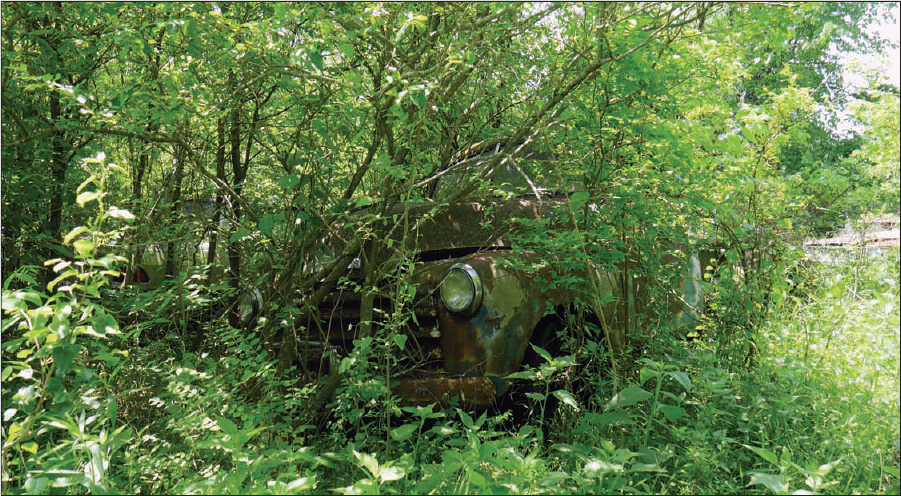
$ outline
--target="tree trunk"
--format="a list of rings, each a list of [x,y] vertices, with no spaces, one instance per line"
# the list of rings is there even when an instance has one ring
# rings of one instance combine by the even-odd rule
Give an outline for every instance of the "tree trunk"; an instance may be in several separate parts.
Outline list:
[[[230,154],[233,176],[232,189],[235,197],[229,199],[233,213],[232,220],[236,227],[239,223],[241,215],[240,205],[237,198],[240,194],[246,171],[241,162],[241,126],[239,109],[235,108],[230,114]],[[231,286],[236,290],[232,299],[232,303],[236,303],[239,296],[238,291],[240,287],[240,247],[237,241],[228,243],[229,270],[230,274],[229,281]],[[232,327],[237,327],[237,312],[230,312],[229,321]]]
[[[221,190],[217,190],[210,237],[208,253],[206,262],[209,266],[215,263],[221,214],[225,199]],[[226,147],[225,124],[224,119],[220,118],[217,122],[217,128],[218,144],[216,152],[216,177],[224,182],[226,179],[226,157],[225,153]],[[206,285],[208,288],[212,284],[211,276],[211,272],[207,272]]]
[[[65,178],[68,165],[65,161],[65,151],[64,136],[62,131],[56,131],[52,134],[51,155],[51,179],[48,192],[50,197],[49,206],[49,217],[44,230],[48,238],[45,250],[45,259],[56,258],[56,251],[52,248],[53,244],[61,242],[63,200],[65,189]],[[60,120],[62,113],[59,95],[55,92],[50,93],[50,122],[56,123]],[[48,276],[52,275],[47,271]]]
[[[221,191],[217,191],[214,211],[211,223],[211,230],[208,248],[206,263],[208,267],[205,277],[205,286],[210,289],[214,281],[212,280],[213,266],[216,262],[217,247],[221,214],[225,199]],[[217,126],[218,146],[216,152],[216,177],[224,182],[226,178],[226,147],[225,120],[220,117],[217,122]],[[197,352],[205,336],[207,326],[201,325],[197,328],[191,347],[192,351]]]
[[[169,230],[177,235],[178,233],[179,210],[181,201],[181,189],[183,176],[184,156],[183,152],[179,146],[175,146],[175,169],[173,179],[172,193],[170,209]],[[166,274],[169,275],[177,276],[179,267],[176,263],[176,246],[180,241],[180,236],[175,236],[176,240],[172,240],[172,234],[167,242],[166,261]]]

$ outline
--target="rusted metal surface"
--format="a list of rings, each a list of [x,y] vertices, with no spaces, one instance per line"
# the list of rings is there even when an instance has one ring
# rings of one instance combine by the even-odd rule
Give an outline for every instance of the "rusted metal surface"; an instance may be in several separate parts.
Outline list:
[[[901,244],[901,232],[898,228],[878,231],[867,234],[851,234],[813,240],[809,240],[804,243],[804,251],[809,259],[817,262],[830,264],[845,263],[855,260],[862,256],[871,256],[892,251],[896,251]]]
[[[513,232],[512,219],[534,219],[550,215],[553,202],[547,202],[540,204],[535,201],[519,198],[496,203],[478,202],[467,202],[448,205],[433,218],[425,222],[414,232],[417,249],[424,254],[451,249],[471,249],[510,248],[509,235]]]
[[[664,257],[664,262],[684,267],[682,258],[689,259],[688,270],[674,288],[655,288],[660,282],[636,276],[643,261],[637,253],[626,253],[626,260],[616,266],[603,269],[587,262],[578,276],[584,281],[593,280],[587,287],[598,295],[583,294],[589,289],[539,283],[556,279],[546,260],[548,254],[514,251],[510,237],[516,227],[510,219],[535,219],[548,217],[568,200],[565,196],[542,201],[520,198],[492,203],[468,202],[446,206],[407,236],[407,247],[412,245],[420,262],[408,282],[416,286],[413,321],[408,330],[407,358],[394,378],[399,381],[392,390],[404,404],[446,403],[457,395],[467,406],[481,408],[491,405],[509,386],[504,377],[519,370],[536,328],[544,317],[575,302],[578,291],[583,301],[603,301],[602,308],[595,308],[611,350],[617,352],[625,348],[627,336],[639,326],[651,294],[663,294],[669,318],[678,326],[694,326],[703,311],[703,291],[697,280],[702,277],[703,268],[720,255],[714,252],[693,255],[687,246],[683,254]],[[348,352],[358,330],[362,300],[360,292],[344,289],[335,292],[320,304],[320,338],[341,343]],[[439,293],[449,268],[461,263],[478,276],[481,291],[479,308],[465,313],[451,311],[442,303]],[[434,209],[433,203],[409,208],[410,219],[416,219]],[[348,279],[361,281],[366,261],[349,269]],[[386,310],[392,305],[391,300],[376,298],[373,306]],[[315,323],[309,322],[308,329],[315,329]]]
[[[464,263],[474,268],[481,278],[483,293],[481,306],[473,315],[458,316],[438,303],[437,320],[444,360],[444,369],[448,374],[467,377],[478,376],[502,377],[518,370],[536,324],[551,310],[571,297],[564,289],[541,291],[533,274],[502,267],[502,261],[517,253],[505,250],[473,254],[450,261],[428,264],[413,276],[412,282],[430,293],[437,290],[448,267],[453,263]],[[537,254],[517,254],[527,259],[538,258]]]
[[[863,235],[858,234],[854,235],[846,235],[807,241],[803,244],[806,246],[840,246],[861,244],[868,247],[896,246],[901,245],[901,230],[897,229],[890,229]]]
[[[514,231],[515,227],[510,221],[514,219],[536,219],[552,215],[555,208],[568,201],[565,197],[549,198],[539,202],[532,199],[519,197],[507,200],[466,201],[442,206],[438,208],[435,202],[428,201],[408,207],[409,219],[423,219],[412,232],[395,231],[393,236],[397,240],[407,236],[409,247],[424,257],[437,256],[436,252],[445,254],[510,247],[509,235]],[[402,204],[391,210],[390,216],[404,214],[405,208]],[[364,208],[354,214],[360,216],[372,213],[369,208]],[[337,252],[343,247],[339,243],[331,248]]]
[[[447,378],[403,381],[392,390],[399,397],[401,405],[416,406],[437,403],[444,407],[448,406],[453,398],[458,397],[462,407],[480,409],[489,407],[496,402],[498,393],[493,382],[487,377],[467,377],[463,378]]]
[[[440,345],[440,369],[432,371],[439,377],[426,380],[406,379],[394,390],[404,404],[422,404],[460,395],[469,406],[485,407],[506,390],[501,378],[519,370],[533,333],[540,320],[556,307],[574,301],[573,290],[563,287],[541,289],[535,275],[549,275],[540,270],[538,274],[508,268],[504,262],[511,257],[517,257],[520,263],[541,261],[541,255],[534,253],[516,253],[508,249],[476,253],[446,261],[425,263],[412,277],[411,282],[417,285],[419,297],[417,309],[426,305],[432,312],[419,311],[420,315],[434,318],[417,318],[421,325],[410,329],[414,340],[413,349],[427,337],[439,336],[439,340],[432,340],[431,346]],[[608,302],[602,309],[605,335],[615,352],[623,349],[631,322],[635,322],[635,305],[641,305],[650,289],[650,283],[643,278],[634,278],[631,285],[625,283],[618,270],[595,271],[598,289]],[[447,270],[453,263],[467,263],[479,273],[484,288],[481,307],[472,315],[460,316],[444,308],[435,296]],[[703,310],[702,292],[692,278],[683,278],[683,288],[677,288],[669,302],[669,310],[680,325],[692,324]],[[691,276],[700,277],[700,260],[697,256],[693,259]],[[342,331],[343,321],[332,337],[352,338]],[[353,316],[340,308],[336,308],[346,318]],[[474,386],[492,384],[491,388]],[[422,370],[420,377],[429,374]],[[489,394],[485,400],[480,394]]]

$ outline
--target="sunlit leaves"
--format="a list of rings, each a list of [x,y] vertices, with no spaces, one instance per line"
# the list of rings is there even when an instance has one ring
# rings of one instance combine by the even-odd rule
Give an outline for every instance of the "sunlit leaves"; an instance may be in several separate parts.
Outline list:
[[[574,396],[568,391],[560,389],[553,392],[553,395],[566,405],[578,412],[580,409]]]
[[[869,90],[870,101],[859,100],[851,107],[856,113],[857,118],[867,125],[864,134],[866,141],[862,148],[853,154],[867,160],[873,165],[865,169],[867,174],[882,181],[882,186],[887,190],[895,192],[899,189],[899,155],[901,151],[901,119],[897,110],[899,106],[899,97],[897,93],[875,90]]]
[[[634,386],[630,386],[617,393],[608,403],[606,409],[619,408],[627,407],[650,399],[653,395],[652,393],[644,389]]]
[[[107,212],[107,216],[114,218],[122,219],[128,222],[132,222],[135,220],[135,216],[129,211],[124,209],[119,208],[115,206],[111,206]]]
[[[864,6],[837,4],[553,4],[61,4],[3,4],[4,66],[4,256],[30,256],[45,238],[49,184],[63,185],[60,233],[67,259],[50,262],[50,289],[102,302],[100,275],[117,275],[123,261],[104,252],[110,246],[147,246],[148,236],[196,246],[211,233],[241,247],[242,279],[283,284],[272,291],[287,301],[266,302],[278,316],[257,338],[275,344],[278,332],[317,333],[317,322],[297,319],[316,288],[302,267],[315,267],[323,238],[346,222],[374,244],[408,226],[392,215],[388,225],[347,214],[361,207],[374,212],[430,195],[428,188],[459,151],[477,142],[508,138],[596,58],[617,57],[648,38],[665,19],[685,20],[626,58],[602,66],[523,135],[554,159],[548,172],[588,187],[571,197],[574,208],[603,224],[586,233],[600,265],[619,263],[616,241],[634,231],[663,238],[669,226],[743,240],[798,228],[798,179],[787,178],[786,151],[792,146],[818,167],[819,144],[805,128],[829,86],[824,48],[833,41],[843,43]],[[401,332],[386,333],[372,358],[342,356],[341,372],[358,374],[340,386],[345,396],[336,419],[350,419],[358,436],[344,453],[318,456],[301,450],[325,435],[347,442],[334,428],[315,433],[277,423],[306,409],[311,392],[300,385],[270,382],[268,369],[238,357],[249,345],[215,341],[230,334],[206,314],[199,325],[186,316],[207,297],[193,287],[187,293],[162,293],[146,309],[125,307],[123,317],[159,313],[129,330],[142,342],[135,355],[163,348],[162,356],[121,368],[151,378],[158,368],[166,380],[133,394],[104,381],[117,377],[116,368],[91,375],[80,339],[95,346],[117,330],[109,316],[86,304],[81,312],[56,307],[34,289],[4,292],[3,309],[17,316],[4,321],[4,382],[13,402],[84,402],[86,428],[62,416],[46,427],[102,437],[94,427],[128,414],[149,436],[129,449],[129,470],[147,475],[148,485],[104,489],[110,492],[410,491],[435,492],[678,492],[723,489],[712,486],[654,486],[663,463],[637,446],[684,449],[665,484],[716,479],[728,472],[733,491],[749,483],[773,490],[795,489],[800,475],[750,472],[748,464],[769,462],[749,451],[724,449],[739,436],[773,439],[800,416],[795,399],[725,393],[745,376],[642,361],[617,392],[589,398],[547,381],[568,380],[597,363],[598,341],[561,358],[535,347],[539,366],[507,376],[550,386],[528,394],[536,401],[558,400],[561,411],[596,446],[567,445],[567,459],[542,472],[545,459],[527,435],[506,438],[491,431],[492,418],[462,411],[452,423],[443,411],[401,409],[417,421],[398,425],[388,396],[394,376],[380,375],[392,359],[421,345]],[[116,472],[92,445],[60,449],[44,438],[22,441],[13,460],[80,452],[72,473],[35,472],[23,485],[30,492],[47,492],[55,484],[99,484]],[[721,279],[736,298],[714,302],[724,324],[702,344],[716,347],[756,326],[745,312],[764,304],[752,287],[752,260],[739,260],[759,246],[737,246],[727,265],[744,268]],[[875,94],[858,116],[871,132],[863,152],[839,151],[885,180],[897,154],[897,100]],[[402,307],[417,294],[411,284],[385,293],[400,277],[381,263],[370,290]],[[867,331],[897,324],[897,301],[887,296],[865,307],[877,320],[856,326]],[[218,222],[177,215],[176,187],[185,200],[218,202]],[[57,374],[96,391],[67,399],[62,393],[71,383],[50,379],[42,397],[40,363],[56,363]],[[803,182],[828,184],[830,201],[862,176],[824,171]],[[16,405],[3,412],[9,440],[27,431],[26,408]],[[110,223],[131,222],[136,228],[107,235],[86,222],[99,205],[98,217]],[[213,347],[187,351],[197,325],[214,330]],[[542,229],[536,237],[553,249],[577,244],[570,232],[552,236]],[[168,374],[168,363],[185,358],[210,375]],[[381,246],[394,260],[415,258],[401,244],[392,239]],[[404,465],[397,450],[414,449],[433,464]],[[21,271],[7,284],[43,286],[36,272]],[[71,169],[50,184],[53,161],[62,156]],[[879,386],[886,378],[872,370],[853,379]],[[64,116],[49,123],[51,101],[58,96]],[[778,264],[766,259],[756,267],[780,277]],[[807,342],[826,350],[826,327]],[[236,398],[247,391],[263,393],[253,406]],[[109,353],[90,357],[99,366],[114,365]],[[862,370],[872,352],[846,360]],[[234,163],[248,168],[238,192]],[[833,344],[856,331],[842,324]],[[251,420],[270,422],[262,439]],[[218,123],[234,124],[234,134],[219,134]],[[99,390],[122,404],[96,401]],[[570,283],[579,278],[568,271],[556,282]],[[172,173],[176,162],[186,167],[178,181]],[[689,20],[695,12],[710,7],[706,18]],[[871,350],[888,349],[888,342],[872,341]],[[15,332],[28,321],[34,327],[11,339]],[[443,423],[419,430],[425,418]],[[98,149],[123,166],[113,169]],[[811,482],[822,475],[804,465]],[[736,363],[745,357],[719,349]],[[788,253],[776,244],[767,255]],[[663,269],[659,286],[671,287]],[[109,418],[92,413],[106,406]]]

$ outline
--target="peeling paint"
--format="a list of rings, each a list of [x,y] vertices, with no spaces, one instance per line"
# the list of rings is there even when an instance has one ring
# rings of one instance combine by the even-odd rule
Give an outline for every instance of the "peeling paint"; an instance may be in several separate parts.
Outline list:
[[[446,403],[454,396],[464,397],[464,404],[480,408],[491,404],[510,386],[502,377],[519,370],[535,329],[548,312],[571,304],[577,299],[572,290],[564,287],[541,288],[535,277],[551,281],[552,273],[542,254],[511,250],[509,219],[545,217],[566,198],[540,203],[519,199],[495,203],[488,209],[476,201],[452,205],[421,226],[414,235],[421,262],[409,280],[417,286],[417,297],[413,304],[417,322],[407,330],[411,338],[409,365],[392,376],[398,381],[393,390],[404,404]],[[625,349],[628,333],[638,331],[653,282],[633,275],[642,262],[637,254],[628,253],[620,265],[606,268],[587,266],[582,276],[593,281],[591,287],[600,293],[599,319],[604,327],[603,331],[614,352]],[[482,285],[481,307],[471,312],[453,313],[442,305],[439,295],[439,287],[452,264],[466,263],[477,273]],[[698,282],[702,274],[702,257],[691,255],[687,274],[680,280],[666,303],[671,318],[680,325],[692,325],[703,311],[703,288]],[[329,297],[321,308],[321,321],[330,322],[327,339],[342,341],[348,347],[359,319],[360,294],[347,292]],[[518,270],[508,264],[512,259],[534,265],[530,271]],[[433,207],[429,205],[412,214],[420,215]],[[376,308],[390,305],[377,299]],[[595,295],[581,295],[584,300],[593,299]]]

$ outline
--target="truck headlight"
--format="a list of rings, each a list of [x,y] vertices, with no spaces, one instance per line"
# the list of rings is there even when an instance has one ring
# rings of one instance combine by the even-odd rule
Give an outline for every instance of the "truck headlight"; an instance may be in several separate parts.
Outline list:
[[[455,313],[469,315],[476,312],[481,304],[482,294],[482,283],[475,269],[466,263],[456,263],[447,270],[440,286],[440,295],[442,302],[447,309]]]

